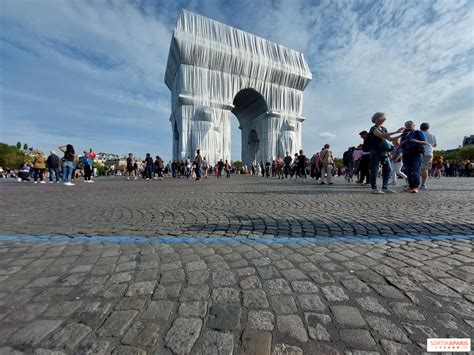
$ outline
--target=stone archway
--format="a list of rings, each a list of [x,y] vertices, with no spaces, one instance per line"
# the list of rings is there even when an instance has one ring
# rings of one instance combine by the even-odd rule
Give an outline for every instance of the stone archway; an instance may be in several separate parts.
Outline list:
[[[243,164],[250,166],[252,164],[258,164],[260,160],[259,149],[260,142],[258,138],[258,135],[255,129],[252,129],[249,133],[247,140],[247,145],[242,148],[242,160]]]
[[[258,138],[257,159],[267,161],[287,150],[294,153],[301,148],[301,137],[303,92],[312,77],[303,54],[208,18],[183,10],[180,15],[173,32],[165,77],[165,83],[171,91],[171,115],[170,119],[174,133],[178,132],[179,138],[173,141],[173,159],[183,159],[194,154],[196,149],[200,149],[203,154],[212,165],[220,159],[231,160],[231,122],[233,114],[239,119],[239,126],[242,131],[242,162],[250,165],[255,157],[252,157],[255,146],[255,140],[249,140],[253,130]]]
[[[266,158],[261,153],[259,135],[262,129],[260,122],[262,118],[266,117],[268,111],[268,107],[265,100],[262,95],[252,88],[245,88],[237,93],[233,101],[234,108],[231,112],[236,116],[239,122],[239,128],[241,131],[242,149],[241,156],[243,165],[251,165],[255,160],[259,161]]]

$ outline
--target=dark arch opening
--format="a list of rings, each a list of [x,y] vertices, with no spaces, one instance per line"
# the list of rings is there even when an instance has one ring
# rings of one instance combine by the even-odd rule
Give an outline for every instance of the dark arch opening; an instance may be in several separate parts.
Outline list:
[[[237,129],[233,123],[232,125],[231,132],[232,136],[231,141],[231,155],[234,160],[241,160],[244,164],[248,165],[252,163],[259,149],[259,139],[256,131],[252,125],[252,121],[259,116],[266,113],[269,110],[267,104],[263,96],[258,92],[251,88],[246,88],[238,92],[234,98],[233,102],[234,108],[231,113],[236,116],[239,124]]]
[[[247,119],[256,117],[268,111],[268,107],[266,102],[262,95],[255,90],[251,88],[247,88],[238,92],[233,101],[234,108],[232,112],[239,120],[239,121]]]

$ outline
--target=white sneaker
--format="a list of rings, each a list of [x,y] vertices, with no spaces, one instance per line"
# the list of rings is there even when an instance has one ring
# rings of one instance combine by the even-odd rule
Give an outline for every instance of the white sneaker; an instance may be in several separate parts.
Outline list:
[[[128,178],[127,176],[127,180],[130,180],[129,176]]]
[[[384,194],[384,192],[382,190],[378,189],[372,189],[371,192],[371,194]]]
[[[71,182],[65,182],[64,185],[69,186],[74,186],[75,184]]]
[[[383,193],[390,194],[395,194],[398,192],[388,189],[383,189],[381,190]]]
[[[36,184],[39,182],[35,181],[33,182]]]
[[[17,178],[18,182],[21,182],[21,178]]]
[[[94,183],[96,181],[90,180],[89,179],[89,183]]]
[[[58,184],[62,182],[60,181],[55,182],[58,183]]]
[[[41,184],[45,184],[47,182],[43,181],[40,181]]]
[[[51,181],[49,183],[51,184],[55,182]]]

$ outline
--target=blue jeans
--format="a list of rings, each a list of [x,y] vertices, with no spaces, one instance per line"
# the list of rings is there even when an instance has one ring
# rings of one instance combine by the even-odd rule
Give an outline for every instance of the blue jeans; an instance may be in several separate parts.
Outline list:
[[[402,157],[410,189],[411,188],[418,188],[421,182],[420,179],[421,166],[423,161],[423,154],[416,154],[408,152],[404,152]]]
[[[62,165],[63,182],[71,182],[73,170],[73,163],[70,161],[64,161]]]
[[[377,189],[376,179],[380,164],[382,165],[382,189],[388,189],[388,184],[389,178],[391,174],[391,166],[386,152],[374,151],[370,151],[370,181],[372,189]]]
[[[50,181],[53,181],[53,172],[55,177],[55,178],[57,182],[60,180],[59,175],[59,167],[54,167],[56,168],[49,168],[49,177]]]
[[[200,179],[202,177],[202,173],[201,168],[199,165],[196,165],[196,170],[195,168],[196,175],[196,179]]]

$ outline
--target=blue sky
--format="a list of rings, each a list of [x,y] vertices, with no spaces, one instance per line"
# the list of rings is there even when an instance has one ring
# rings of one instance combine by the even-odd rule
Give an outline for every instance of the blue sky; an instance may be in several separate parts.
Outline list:
[[[96,150],[124,154],[131,152],[143,156],[145,152],[159,153],[171,158],[170,93],[163,82],[172,30],[180,10],[185,8],[271,40],[304,53],[313,74],[313,80],[305,91],[304,102],[303,148],[310,154],[326,143],[330,143],[339,157],[347,147],[359,143],[357,132],[370,127],[370,116],[378,110],[388,113],[387,129],[396,129],[409,119],[419,123],[428,121],[438,139],[439,148],[454,148],[460,144],[464,135],[474,134],[474,1],[347,1],[339,0],[317,1],[284,0],[278,1],[212,1],[112,1],[0,0],[0,141],[12,144],[21,141],[46,151],[66,143],[71,143],[81,150],[91,147]],[[233,157],[240,158],[240,136],[235,119],[232,140]]]

